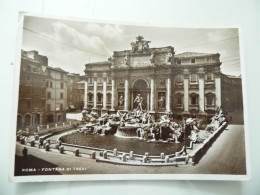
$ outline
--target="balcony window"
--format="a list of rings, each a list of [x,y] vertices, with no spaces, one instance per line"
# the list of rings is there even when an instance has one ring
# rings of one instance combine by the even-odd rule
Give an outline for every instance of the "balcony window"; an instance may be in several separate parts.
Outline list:
[[[181,96],[177,96],[177,104],[182,104],[182,97]]]
[[[209,106],[214,106],[215,104],[215,95],[211,93],[210,93],[206,95],[206,104]]]
[[[176,83],[182,83],[183,81],[183,75],[179,74],[176,76]]]
[[[207,73],[206,76],[205,80],[208,81],[213,81],[214,80],[213,73]]]
[[[193,93],[193,94],[190,95],[190,103],[193,107],[194,106],[198,104],[198,94]]]
[[[102,103],[102,99],[103,95],[100,93],[98,93],[97,96],[97,103],[100,104]]]
[[[190,77],[190,82],[193,83],[197,83],[198,82],[198,78],[197,74],[191,74]]]
[[[93,78],[91,77],[88,78],[88,83],[92,84],[93,82]]]
[[[93,102],[93,95],[94,94],[90,93],[88,95],[88,102],[91,102],[89,103]]]
[[[191,105],[195,105],[197,102],[197,98],[193,96],[192,98],[191,96]]]
[[[51,99],[51,92],[48,92],[47,94],[47,98],[50,99]]]
[[[60,104],[60,109],[62,112],[63,108],[63,104]]]
[[[109,92],[107,95],[107,102],[110,103],[111,103],[111,94]]]
[[[51,109],[51,105],[49,104],[47,104],[47,111],[50,111]]]
[[[100,77],[97,79],[97,83],[101,84],[103,79]]]

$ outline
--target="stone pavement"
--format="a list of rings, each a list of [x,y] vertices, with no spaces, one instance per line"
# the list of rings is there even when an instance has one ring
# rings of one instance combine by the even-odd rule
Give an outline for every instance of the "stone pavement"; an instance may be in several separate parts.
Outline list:
[[[160,173],[171,174],[179,173],[190,174],[246,174],[245,152],[244,129],[244,125],[229,125],[219,137],[196,166],[188,165],[183,165],[178,167],[170,166],[155,167],[135,166],[116,165],[104,163],[98,163],[94,160],[87,157],[75,157],[72,152],[65,152],[65,154],[60,154],[56,149],[46,153],[43,149],[33,148],[27,145],[29,158],[28,160],[21,158],[24,145],[17,143],[16,154],[18,160],[16,168],[17,172],[23,175],[30,174],[26,172],[21,172],[21,168],[32,168],[32,164],[41,164],[41,167],[31,174],[43,175],[47,173],[52,174],[124,174],[138,174],[142,173],[149,174],[156,174]],[[39,163],[35,162],[31,163],[31,158]],[[42,170],[41,168],[46,168],[46,170]],[[66,171],[67,168],[72,170]],[[27,163],[23,163],[23,161],[27,161]],[[54,167],[58,169],[50,169]]]

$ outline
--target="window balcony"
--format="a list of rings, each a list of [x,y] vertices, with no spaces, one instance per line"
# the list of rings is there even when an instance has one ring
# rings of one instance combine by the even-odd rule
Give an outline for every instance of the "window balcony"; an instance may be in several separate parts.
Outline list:
[[[205,88],[215,88],[215,81],[213,80],[205,80],[204,84],[205,86]]]
[[[19,94],[19,98],[22,99],[32,99],[32,94],[26,93],[21,93],[23,94]]]
[[[88,105],[93,105],[93,101],[88,101]]]
[[[215,105],[205,105],[205,110],[215,110]]]
[[[190,88],[198,88],[199,86],[198,82],[190,82],[189,85]]]
[[[184,105],[182,104],[176,104],[175,107],[175,109],[182,110],[184,110]]]
[[[183,82],[176,82],[175,84],[176,88],[183,88]]]
[[[199,105],[197,104],[190,104],[189,106],[189,110],[194,110],[198,111],[199,109]]]

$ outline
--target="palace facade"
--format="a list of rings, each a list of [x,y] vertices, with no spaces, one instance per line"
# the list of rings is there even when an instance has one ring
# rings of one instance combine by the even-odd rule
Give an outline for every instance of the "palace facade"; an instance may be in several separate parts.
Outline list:
[[[104,62],[89,63],[85,65],[85,75],[84,108],[90,110],[95,110],[100,114],[106,112],[113,112],[118,110],[125,111],[134,110],[137,106],[135,100],[139,93],[142,98],[142,109],[147,110],[156,118],[165,113],[170,113],[177,118],[181,119],[184,116],[192,116],[196,117],[203,116],[207,116],[211,117],[215,112],[216,108],[225,105],[224,102],[229,94],[222,89],[223,79],[228,80],[228,77],[222,74],[220,70],[221,63],[219,53],[214,54],[187,52],[176,55],[173,47],[170,46],[158,48],[149,48],[150,41],[146,41],[142,36],[138,36],[135,42],[131,43],[132,50],[114,51],[113,56]],[[241,88],[241,78],[238,78],[240,84],[237,88]],[[241,99],[237,104],[242,104],[242,92]]]

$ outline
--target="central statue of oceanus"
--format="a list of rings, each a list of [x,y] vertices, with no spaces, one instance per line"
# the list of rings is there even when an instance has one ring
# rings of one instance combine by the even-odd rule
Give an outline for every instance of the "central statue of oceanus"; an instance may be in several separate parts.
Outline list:
[[[142,106],[143,102],[143,99],[141,95],[139,94],[138,94],[135,99],[134,102],[135,105],[136,103],[136,108],[137,110],[141,110],[142,112],[143,108]]]

